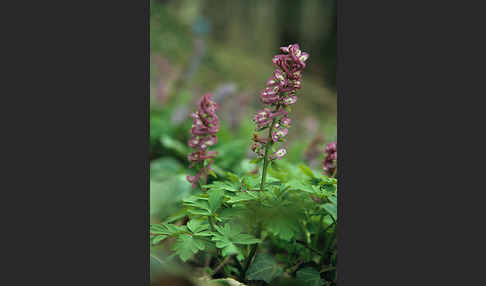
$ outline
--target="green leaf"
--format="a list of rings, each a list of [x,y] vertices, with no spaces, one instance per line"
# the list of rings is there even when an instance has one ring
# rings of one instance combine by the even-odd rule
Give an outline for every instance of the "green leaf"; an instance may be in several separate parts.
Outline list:
[[[248,270],[247,277],[248,280],[262,280],[269,283],[274,279],[279,276],[283,274],[283,269],[278,265],[273,256],[265,253],[259,253],[255,258]]]
[[[209,216],[212,214],[210,211],[206,210],[188,210],[189,213],[194,215],[198,215]]]
[[[178,226],[171,224],[151,224],[150,227],[150,233],[157,234],[162,234],[170,236],[185,231],[185,227],[183,226]]]
[[[230,172],[226,172],[226,174],[229,180],[233,182],[239,183],[239,177],[236,175]]]
[[[324,176],[322,177],[321,178],[321,182],[318,184],[323,185],[337,185],[337,179],[335,178],[331,178]]]
[[[297,180],[291,180],[285,184],[291,188],[291,189],[304,191],[312,194],[316,194],[316,190],[311,185],[305,184]]]
[[[251,244],[260,243],[261,241],[261,240],[256,238],[253,236],[249,234],[238,234],[231,238],[232,242],[233,242],[237,244],[247,244],[247,245]]]
[[[337,206],[334,204],[327,203],[322,205],[322,208],[331,215],[334,219],[335,220],[337,220]]]
[[[188,229],[194,234],[200,232],[204,230],[207,230],[209,226],[204,221],[193,219],[191,219],[187,224]]]
[[[195,210],[192,209],[188,210],[189,213],[197,215],[202,215],[207,216],[212,214],[212,213],[210,209],[208,201],[204,200],[201,198],[196,197],[192,197],[183,201],[184,205],[196,208]]]
[[[181,259],[185,262],[200,250],[204,250],[205,246],[203,242],[195,238],[190,235],[184,234],[180,235],[179,235],[177,239],[172,248]]]
[[[202,236],[210,236],[214,235],[214,233],[208,230],[205,230],[198,232],[193,235]]]
[[[247,201],[256,200],[258,197],[258,192],[256,191],[249,191],[245,192],[240,192],[235,196],[233,197],[227,202],[231,204],[240,202]]]
[[[270,222],[266,227],[271,233],[277,236],[286,241],[290,241],[295,235],[296,232],[298,232],[298,227],[294,225],[292,221],[290,221],[284,217],[285,218],[279,219],[275,219]]]
[[[245,186],[246,190],[250,190],[259,189],[261,181],[261,177],[260,176],[248,175],[242,179],[242,182]]]
[[[303,285],[314,286],[320,286],[324,285],[324,283],[321,278],[320,275],[319,271],[311,267],[306,267],[301,269],[296,272],[296,278],[306,284]]]
[[[238,254],[240,251],[237,246],[231,243],[227,243],[223,248],[222,246],[222,252],[221,252],[224,258],[225,257],[229,255]]]
[[[200,196],[197,196],[193,195],[183,199],[183,203],[189,205],[195,204],[196,203],[202,199]]]
[[[235,244],[230,241],[227,237],[217,234],[215,234],[212,239],[215,243],[216,247],[222,249],[222,255],[225,256],[239,253],[240,251]]]
[[[299,164],[298,166],[301,171],[306,175],[312,179],[315,179],[316,178],[312,170],[308,167],[302,164]]]
[[[210,175],[214,178],[217,178],[217,176],[215,172],[211,169],[210,169],[208,173]]]
[[[188,229],[195,235],[198,236],[212,236],[213,234],[212,232],[208,230],[209,226],[209,224],[205,221],[193,219],[191,219],[187,224]]]
[[[224,227],[216,226],[215,227],[217,231],[211,239],[216,242],[216,247],[222,249],[223,256],[234,254],[239,254],[240,251],[236,244],[250,244],[259,243],[260,240],[251,235],[247,234],[242,234],[242,228],[238,225],[234,225],[232,228],[229,223],[225,223]]]
[[[277,179],[282,182],[287,182],[289,177],[289,173],[287,172],[278,170],[274,168],[268,168],[269,175]]]
[[[230,223],[226,223],[223,227],[217,226],[215,226],[216,230],[222,235],[228,238],[234,237],[242,232],[241,226],[237,224],[232,226],[231,225]]]
[[[220,218],[224,220],[232,220],[236,218],[237,217],[241,217],[248,213],[248,209],[244,207],[233,207],[231,208],[224,208],[220,213]]]
[[[150,227],[150,233],[155,234],[167,234],[167,230],[163,225],[155,224],[151,224]]]
[[[155,245],[156,244],[157,244],[168,237],[167,235],[155,235],[150,238],[151,244]]]
[[[324,191],[331,193],[332,193],[336,192],[337,188],[336,185],[332,184],[329,184],[325,185],[322,187]]]
[[[171,215],[164,220],[164,223],[170,223],[178,220],[181,219],[187,215],[186,212],[186,210],[182,209],[179,210],[179,211]]]
[[[240,189],[240,183],[238,182],[227,182],[217,181],[213,183],[208,185],[204,185],[203,187],[213,190],[220,190],[234,192],[238,192]]]
[[[220,208],[223,201],[224,195],[224,191],[220,189],[214,189],[208,191],[209,196],[208,200],[209,208],[210,209],[212,213],[214,213]]]

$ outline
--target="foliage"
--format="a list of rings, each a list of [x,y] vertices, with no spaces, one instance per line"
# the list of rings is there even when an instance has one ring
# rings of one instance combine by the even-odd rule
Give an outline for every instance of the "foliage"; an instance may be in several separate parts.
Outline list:
[[[324,285],[322,281],[334,282],[335,271],[327,271],[321,275],[320,270],[326,268],[335,268],[337,251],[336,247],[337,191],[337,180],[317,173],[304,165],[295,166],[282,163],[270,165],[269,178],[263,191],[259,191],[258,175],[237,175],[229,172],[224,179],[216,180],[204,186],[199,193],[190,195],[183,200],[182,218],[171,222],[152,224],[150,228],[152,246],[167,242],[176,257],[182,260],[203,264],[198,254],[202,252],[211,255],[215,261],[228,260],[223,272],[225,277],[232,277],[242,282],[260,280],[269,283],[280,277],[289,276],[305,281],[309,285]]]

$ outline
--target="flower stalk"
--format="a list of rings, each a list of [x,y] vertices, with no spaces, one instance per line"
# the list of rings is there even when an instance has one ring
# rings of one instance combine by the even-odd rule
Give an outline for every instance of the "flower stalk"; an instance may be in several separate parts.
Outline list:
[[[284,147],[273,152],[273,147],[278,142],[284,142],[290,126],[291,120],[288,116],[290,105],[294,104],[297,100],[296,91],[301,88],[302,76],[302,71],[306,66],[305,62],[310,55],[301,51],[298,44],[293,44],[279,49],[285,54],[275,55],[272,61],[277,67],[271,78],[267,80],[267,85],[260,95],[261,100],[267,107],[257,112],[253,119],[257,125],[256,131],[262,131],[268,128],[269,130],[267,138],[261,138],[255,133],[251,149],[259,158],[263,158],[263,162],[262,177],[260,187],[260,191],[264,190],[268,167],[271,161],[279,159],[286,155],[287,151]]]
[[[270,160],[269,156],[269,152],[271,149],[273,145],[273,141],[271,140],[270,139],[265,148],[264,159],[263,165],[262,176],[260,187],[260,191],[263,191],[266,179],[267,171]],[[269,139],[272,135],[272,132],[276,122],[276,119],[273,119],[272,123],[269,129]]]

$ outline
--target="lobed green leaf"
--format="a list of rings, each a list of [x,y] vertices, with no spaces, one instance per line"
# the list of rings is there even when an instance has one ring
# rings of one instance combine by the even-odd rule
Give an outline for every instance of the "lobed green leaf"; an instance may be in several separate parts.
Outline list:
[[[269,283],[276,278],[283,274],[283,269],[277,263],[274,257],[268,254],[264,253],[259,253],[261,254],[257,254],[253,262],[248,270],[247,277],[248,280],[262,280]]]

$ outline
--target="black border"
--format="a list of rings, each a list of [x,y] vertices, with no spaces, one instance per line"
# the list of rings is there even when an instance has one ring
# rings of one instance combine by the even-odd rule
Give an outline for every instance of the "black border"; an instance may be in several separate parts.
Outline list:
[[[344,80],[342,71],[343,67],[343,52],[342,48],[343,44],[343,6],[342,1],[338,0],[336,1],[337,41],[336,74],[337,104],[337,134],[338,156],[338,217],[339,221],[337,231],[338,229],[338,247],[337,270],[336,268],[337,276],[337,283],[339,286],[344,285],[344,253],[344,225],[343,204],[344,200],[343,196],[344,174],[344,156],[343,117]]]
[[[4,218],[9,222],[3,229],[4,237],[10,239],[3,244],[8,251],[1,252],[9,267],[1,279],[12,279],[1,285],[149,285],[149,246],[148,242],[149,210],[149,25],[149,0],[139,1],[99,1],[12,3],[16,6],[2,9],[10,19],[4,18],[8,31],[1,40],[9,50],[3,52],[6,60],[2,66],[5,70],[4,86],[11,85],[12,89],[2,92],[4,98],[15,101],[1,106],[9,113],[3,122],[8,126],[2,134],[3,142],[12,142],[5,150],[9,157],[1,157],[6,170],[2,179],[2,190],[7,190],[1,202],[10,207]]]
[[[145,237],[144,241],[145,249],[146,272],[144,281],[147,286],[150,282],[150,247],[149,236],[150,232],[149,228],[150,222],[150,174],[150,162],[149,158],[150,150],[150,141],[149,137],[150,131],[150,0],[145,0],[147,4],[145,11],[145,23],[146,27],[145,34],[146,41],[145,42],[145,56],[146,60],[145,65],[145,103],[146,101],[145,118],[146,122],[145,137],[146,141],[145,172],[146,179],[144,188],[145,194],[145,231],[144,233]]]

